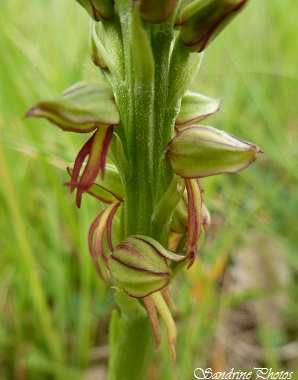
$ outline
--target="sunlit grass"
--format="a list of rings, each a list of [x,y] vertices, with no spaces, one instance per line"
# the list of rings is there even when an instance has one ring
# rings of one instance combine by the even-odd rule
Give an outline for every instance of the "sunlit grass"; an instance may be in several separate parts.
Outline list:
[[[262,2],[253,0],[243,13],[206,51],[201,71],[194,86],[197,90],[210,96],[224,98],[221,111],[207,122],[259,145],[266,152],[250,169],[232,176],[219,176],[204,180],[205,200],[211,211],[214,223],[203,246],[201,263],[188,272],[181,275],[174,292],[178,311],[176,316],[179,332],[176,367],[169,366],[170,358],[165,346],[157,353],[155,362],[150,371],[150,379],[192,379],[194,367],[211,366],[220,370],[240,366],[249,369],[252,359],[249,348],[253,349],[261,365],[281,370],[298,371],[297,341],[298,337],[297,232],[297,133],[298,61],[296,50],[296,21],[294,0]],[[9,0],[0,3],[0,97],[1,103],[0,134],[0,232],[0,379],[81,379],[88,367],[107,363],[107,353],[103,349],[98,356],[89,354],[92,347],[106,347],[108,340],[108,320],[114,304],[112,292],[98,278],[90,260],[86,242],[89,226],[101,206],[85,195],[81,211],[76,209],[73,197],[63,185],[68,179],[64,166],[74,160],[77,150],[82,144],[82,137],[64,133],[43,121],[23,120],[25,112],[39,100],[56,95],[72,83],[83,80],[94,81],[101,80],[88,55],[88,16],[73,0],[29,1]],[[245,317],[239,323],[239,313]]]

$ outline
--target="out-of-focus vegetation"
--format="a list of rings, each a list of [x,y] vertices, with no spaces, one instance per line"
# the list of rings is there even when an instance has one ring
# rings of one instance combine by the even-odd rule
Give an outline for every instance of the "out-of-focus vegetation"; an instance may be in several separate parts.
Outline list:
[[[176,366],[172,368],[166,344],[157,352],[149,374],[149,379],[193,379],[193,369],[212,367],[214,372],[235,369],[250,370],[257,366],[295,372],[291,377],[298,376],[298,237],[296,221],[298,212],[297,189],[297,158],[298,131],[297,127],[298,71],[296,1],[252,0],[248,7],[207,50],[194,88],[207,95],[224,98],[221,112],[209,119],[208,123],[259,145],[266,152],[256,163],[246,170],[233,176],[223,175],[204,180],[205,199],[212,215],[213,223],[202,250],[202,257],[190,271],[181,275],[173,290],[177,307],[176,319],[179,331]],[[63,184],[69,180],[65,168],[74,158],[85,137],[64,133],[42,120],[22,120],[26,111],[38,101],[58,94],[72,83],[83,80],[94,82],[102,79],[88,55],[88,16],[74,0],[29,1],[9,0],[0,3],[0,96],[1,102],[0,129],[0,380],[47,379],[91,379],[94,372],[98,380],[105,369],[108,358],[108,320],[114,307],[113,290],[106,288],[96,275],[87,248],[87,231],[101,205],[85,195],[81,211],[76,209],[74,198]]]

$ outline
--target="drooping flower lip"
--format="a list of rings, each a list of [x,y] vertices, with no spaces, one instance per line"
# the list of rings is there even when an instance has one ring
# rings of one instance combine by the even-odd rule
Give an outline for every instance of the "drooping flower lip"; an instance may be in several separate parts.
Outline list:
[[[165,325],[167,332],[168,341],[168,345],[170,349],[172,358],[172,362],[175,363],[176,355],[175,349],[175,345],[177,337],[177,331],[175,323],[171,314],[170,309],[176,309],[170,294],[166,287],[165,287],[159,291],[153,293],[147,297],[143,297],[143,301],[147,311],[154,335],[156,343],[156,348],[158,348],[160,344],[161,340],[161,333],[157,313],[158,312],[162,319]]]
[[[187,255],[173,252],[166,249],[157,241],[149,236],[139,235],[133,235],[128,237],[117,246],[107,260],[107,265],[113,279],[117,281],[120,291],[124,290],[131,297],[142,299],[147,310],[149,319],[152,327],[157,347],[159,346],[161,339],[161,335],[157,312],[159,313],[165,324],[167,330],[168,342],[171,351],[173,363],[175,360],[175,345],[177,333],[175,324],[169,309],[174,307],[173,301],[166,287],[170,281],[170,277],[172,272],[168,262],[172,261],[178,263],[188,259]]]
[[[118,170],[114,165],[108,163],[105,166],[105,175],[103,180],[102,175],[98,175],[95,180],[91,187],[86,190],[90,195],[100,200],[105,203],[109,204],[114,202],[118,200],[123,203],[123,188]],[[81,176],[87,164],[83,164],[77,179],[78,184],[81,180]],[[69,165],[66,169],[71,177],[73,176],[74,165]]]
[[[94,183],[99,171],[104,179],[106,160],[108,149],[113,132],[113,126],[103,126],[98,128],[91,138],[86,143],[80,151],[76,158],[72,173],[71,182],[66,184],[66,185],[70,186],[71,192],[77,187],[77,194],[76,201],[77,207],[80,207],[83,192],[87,191]],[[84,160],[88,155],[88,161],[81,176],[79,176]]]
[[[94,131],[94,133],[78,153],[71,175],[71,182],[66,185],[69,185],[72,191],[77,188],[76,204],[80,208],[83,191],[84,192],[91,188],[99,172],[104,178],[106,159],[109,146],[113,133],[113,127],[120,122],[120,117],[112,89],[108,84],[95,84],[77,83],[63,92],[62,94],[50,100],[44,101],[37,104],[27,112],[26,117],[33,116],[47,119],[65,131],[71,131],[79,133],[86,133]],[[84,161],[88,157],[87,162],[81,175],[80,174]]]
[[[187,240],[185,244],[184,249],[188,252],[190,261],[188,265],[188,269],[192,266],[195,260],[197,254],[198,248],[198,240],[201,232],[202,226],[202,189],[199,183],[198,179],[186,179],[186,186],[188,198],[188,221]]]
[[[95,267],[101,279],[106,282],[104,277],[100,266],[98,260],[99,257],[107,268],[107,258],[104,251],[104,235],[106,232],[108,246],[111,252],[114,251],[111,234],[112,230],[112,224],[114,216],[118,209],[121,204],[118,200],[112,203],[97,216],[91,225],[88,236],[88,245],[91,256]]]

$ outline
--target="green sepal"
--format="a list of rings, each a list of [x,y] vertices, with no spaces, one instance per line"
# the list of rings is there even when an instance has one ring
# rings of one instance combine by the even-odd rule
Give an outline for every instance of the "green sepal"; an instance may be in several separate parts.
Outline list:
[[[159,283],[160,279],[164,280],[164,277],[167,281],[172,270],[168,269],[164,272],[156,273],[152,271],[148,271],[138,268],[134,267],[130,267],[122,262],[116,259],[114,255],[110,255],[108,259],[108,264],[110,272],[113,278],[121,284],[127,283],[138,284],[144,284],[148,283],[148,284],[152,285],[152,283]],[[150,293],[159,289],[150,289]]]
[[[112,276],[123,288],[129,295],[133,297],[140,298],[145,297],[152,293],[161,289],[166,286],[169,282],[169,278],[171,271],[169,270],[165,273],[158,273],[158,274],[141,270],[136,268],[129,267],[114,258],[113,255],[108,258],[108,264],[110,272]]]
[[[117,199],[123,202],[123,188],[119,174],[117,169],[114,165],[110,164],[105,164],[105,172],[104,179],[102,179],[102,175],[98,175],[94,183],[86,192],[91,195],[100,200],[106,203],[113,203]],[[73,172],[73,165],[69,165],[66,169],[71,176]],[[82,167],[81,172],[83,172],[86,165],[87,164],[83,164]],[[79,174],[78,180],[80,181],[81,177]]]
[[[139,298],[147,297],[147,296],[160,290],[167,286],[169,282],[169,276],[163,276],[165,277],[160,277],[155,279],[155,281],[149,282],[145,284],[135,283],[123,283],[122,286],[126,293],[132,297]]]
[[[191,48],[191,50],[199,52],[203,51],[208,44],[216,37],[239,12],[247,2],[247,0],[196,0],[185,7],[182,13],[181,18],[176,21],[176,25],[181,25],[181,38],[185,45]]]
[[[120,119],[119,113],[116,105],[111,87],[106,84],[95,84],[77,83],[63,92],[61,95],[49,100],[41,102],[27,112],[26,117],[30,116],[44,118],[55,124],[63,130],[72,131],[80,133],[87,133],[97,128],[97,124],[113,125],[119,123]]]
[[[180,262],[186,259],[186,256],[172,252],[166,249],[158,242],[151,237],[140,235],[135,235],[127,238],[119,244],[113,252],[108,258],[107,264],[111,275],[123,288],[127,293],[133,297],[144,297],[161,289],[167,285],[170,279],[171,271],[168,264],[168,260],[176,262]]]
[[[209,116],[215,113],[219,110],[222,100],[223,99],[215,99],[196,93],[187,90],[182,99],[180,111],[175,123],[177,127],[192,124],[199,122],[203,120]]]
[[[185,129],[172,139],[169,145],[169,155],[171,164],[174,172],[184,178],[200,178],[223,173],[235,173],[247,167],[255,160],[258,153],[264,153],[261,149],[255,145],[241,140],[223,131],[218,130],[212,127],[204,126],[193,126]]]
[[[95,65],[103,70],[108,69],[108,66],[104,57],[105,56],[106,58],[108,54],[104,48],[104,46],[99,42],[100,40],[97,33],[96,26],[101,24],[96,23],[93,21],[90,26],[89,41],[89,49],[90,55],[92,60]]]
[[[145,244],[142,240],[138,240],[135,236],[131,236],[117,246],[113,253],[113,257],[119,261],[121,261],[124,265],[138,269],[138,270],[147,271],[151,273],[166,273],[170,274],[170,271],[168,270],[166,262],[162,255],[158,254],[152,246]]]
[[[165,22],[172,13],[177,3],[177,0],[162,0],[164,1],[156,0],[142,0],[141,3],[140,10],[142,19],[143,19],[148,22],[152,23],[157,24],[164,22]]]
[[[133,235],[132,238],[136,239],[134,240],[139,240],[143,244],[147,244],[147,247],[152,249],[155,251],[155,255],[160,255],[164,258],[175,262],[179,262],[185,260],[185,256],[183,254],[177,253],[172,252],[162,246],[159,242],[152,238],[148,236],[140,235]],[[139,245],[139,249],[143,249],[144,245]]]
[[[95,21],[106,20],[107,20],[113,15],[114,11],[114,5],[112,0],[75,0],[84,7],[89,14]]]
[[[105,75],[109,69],[111,74],[110,81],[120,81],[124,79],[124,62],[122,40],[121,31],[118,24],[114,18],[107,22],[101,22],[99,23],[92,21],[90,25],[89,50],[90,50],[91,57],[95,65],[106,71]]]

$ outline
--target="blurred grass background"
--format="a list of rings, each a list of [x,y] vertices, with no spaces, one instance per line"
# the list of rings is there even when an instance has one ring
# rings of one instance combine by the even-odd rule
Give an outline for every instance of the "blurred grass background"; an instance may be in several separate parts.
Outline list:
[[[224,175],[204,180],[205,200],[212,214],[213,223],[202,250],[203,258],[189,272],[182,274],[172,289],[178,310],[176,317],[179,332],[176,367],[170,366],[170,356],[165,342],[157,353],[149,374],[149,379],[193,379],[193,369],[212,367],[214,372],[232,369],[252,370],[254,366],[294,372],[291,378],[298,378],[298,287],[297,170],[297,110],[298,88],[297,21],[296,4],[294,0],[284,2],[251,0],[249,6],[207,50],[194,89],[212,97],[224,97],[221,112],[209,119],[207,123],[260,145],[266,154],[245,171],[232,176]],[[83,143],[82,136],[62,132],[41,120],[22,120],[26,111],[38,101],[58,94],[72,83],[82,80],[97,82],[101,77],[88,55],[88,15],[72,0],[28,1],[12,0],[0,2],[0,129],[0,380],[71,379],[104,379],[108,353],[108,323],[111,311],[114,307],[113,292],[100,282],[92,265],[87,248],[87,231],[100,206],[85,195],[82,210],[76,210],[74,198],[62,184],[68,180],[65,168],[75,157]]]

